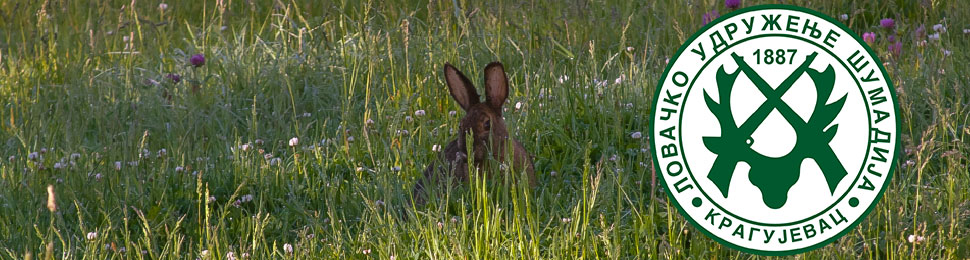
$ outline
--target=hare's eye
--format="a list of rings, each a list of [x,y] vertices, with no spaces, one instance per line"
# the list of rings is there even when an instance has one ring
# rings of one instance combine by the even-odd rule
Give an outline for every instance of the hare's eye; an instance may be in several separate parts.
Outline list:
[[[488,120],[486,119],[483,124],[484,129],[486,130],[490,130],[490,120]]]

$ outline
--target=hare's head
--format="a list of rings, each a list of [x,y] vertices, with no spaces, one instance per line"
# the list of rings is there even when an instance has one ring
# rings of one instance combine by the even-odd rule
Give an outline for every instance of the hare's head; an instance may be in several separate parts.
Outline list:
[[[474,86],[464,74],[449,64],[445,64],[444,71],[447,84],[451,95],[466,112],[465,116],[459,124],[458,146],[462,152],[466,151],[465,136],[467,132],[473,135],[474,158],[476,162],[482,162],[489,151],[498,158],[503,154],[504,143],[509,135],[502,114],[502,107],[508,96],[509,91],[508,80],[501,63],[493,62],[486,66],[484,73],[485,95],[485,102],[481,102],[480,97]],[[496,149],[488,149],[492,146]]]

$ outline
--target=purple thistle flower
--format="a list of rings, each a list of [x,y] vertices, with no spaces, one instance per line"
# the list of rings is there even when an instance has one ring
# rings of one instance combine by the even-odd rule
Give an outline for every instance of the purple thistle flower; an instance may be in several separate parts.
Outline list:
[[[205,58],[203,54],[194,54],[189,60],[189,61],[192,65],[196,67],[200,67],[204,65],[205,63]]]
[[[732,10],[735,9],[739,8],[741,3],[741,0],[725,0],[724,4],[725,4],[726,7],[732,9]]]
[[[889,43],[893,43],[896,42],[896,38],[895,35],[892,35],[888,36],[888,41]]]
[[[719,12],[718,14],[717,10],[713,10],[709,12],[704,14],[702,18],[703,24],[704,25],[705,25],[711,22],[719,17]]]
[[[871,45],[875,42],[876,38],[876,34],[873,32],[865,32],[867,33],[863,33],[863,39],[867,44]]]
[[[901,55],[902,49],[902,42],[896,42],[894,43],[889,45],[888,48],[889,52],[895,57],[899,57]]]
[[[888,29],[892,29],[895,25],[895,23],[894,19],[890,18],[887,18],[880,20],[880,23],[881,27]]]
[[[166,78],[171,80],[172,82],[177,84],[178,83],[181,81],[181,76],[177,74],[171,73],[170,73],[165,76]]]

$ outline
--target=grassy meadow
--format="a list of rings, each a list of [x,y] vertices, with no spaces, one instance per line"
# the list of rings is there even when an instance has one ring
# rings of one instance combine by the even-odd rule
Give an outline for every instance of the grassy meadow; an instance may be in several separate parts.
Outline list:
[[[720,245],[697,231],[681,216],[653,174],[648,135],[653,92],[668,59],[687,38],[702,26],[705,12],[730,13],[722,1],[433,1],[411,0],[369,1],[193,1],[171,0],[39,1],[11,0],[0,4],[0,259],[82,258],[87,259],[428,259],[738,259],[757,258]],[[883,199],[856,229],[828,246],[796,257],[810,259],[970,259],[970,145],[970,73],[970,1],[891,1],[781,1],[840,17],[857,33],[875,32],[873,46],[887,67],[899,94],[904,151]],[[441,70],[446,62],[459,68],[482,90],[482,68],[490,61],[504,62],[512,87],[504,113],[510,132],[533,154],[538,183],[535,189],[476,180],[423,207],[411,207],[411,187],[440,149],[455,137],[462,111],[448,93]],[[880,28],[882,18],[894,18],[895,29]],[[744,7],[768,2],[742,1]]]

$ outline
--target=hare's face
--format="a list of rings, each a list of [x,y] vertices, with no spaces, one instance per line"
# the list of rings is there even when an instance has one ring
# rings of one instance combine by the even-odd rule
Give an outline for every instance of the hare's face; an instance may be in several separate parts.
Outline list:
[[[484,103],[480,103],[472,106],[465,118],[458,124],[463,133],[472,133],[475,156],[476,160],[484,159],[486,154],[490,152],[494,152],[500,151],[496,149],[488,150],[489,147],[495,146],[497,147],[503,144],[508,135],[505,124],[500,114],[496,113],[493,109]],[[464,136],[460,136],[459,142],[465,141]]]

